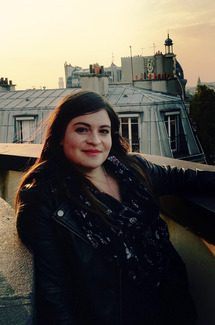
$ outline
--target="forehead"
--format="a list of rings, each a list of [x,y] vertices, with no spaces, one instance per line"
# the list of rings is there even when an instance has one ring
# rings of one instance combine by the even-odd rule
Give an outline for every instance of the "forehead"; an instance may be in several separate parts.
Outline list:
[[[98,111],[93,113],[82,115],[79,116],[72,119],[69,123],[69,124],[73,125],[77,123],[86,123],[90,125],[111,125],[111,122],[109,117],[108,114],[105,109],[102,109]]]

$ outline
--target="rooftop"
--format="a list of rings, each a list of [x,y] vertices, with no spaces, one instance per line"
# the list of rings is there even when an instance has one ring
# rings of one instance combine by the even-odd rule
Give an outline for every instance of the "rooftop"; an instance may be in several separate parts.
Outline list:
[[[54,109],[59,102],[66,96],[75,91],[80,90],[80,88],[66,88],[62,89],[33,90],[0,92],[0,110],[23,109],[34,109],[38,107],[41,108]],[[109,85],[109,89],[108,93],[106,97],[112,105],[148,105],[163,102],[169,103],[176,102],[180,101],[180,97],[173,96],[155,92],[149,91],[142,89],[129,86],[120,85],[114,86]]]

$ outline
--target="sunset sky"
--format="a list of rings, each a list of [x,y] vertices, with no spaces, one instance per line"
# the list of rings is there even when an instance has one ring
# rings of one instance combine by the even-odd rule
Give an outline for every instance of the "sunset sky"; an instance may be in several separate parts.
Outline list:
[[[196,86],[198,77],[204,82],[215,82],[215,0],[135,0],[131,1],[125,0],[40,0],[35,1],[29,0],[9,0],[1,3],[1,25],[0,76],[12,80],[17,90],[37,87],[58,88],[58,78],[62,76],[65,82],[64,67],[64,61],[87,69],[89,64],[98,63],[107,67],[111,65],[113,55],[115,65],[121,66],[121,57],[130,56],[130,46],[132,46],[132,55],[154,55],[153,42],[155,46],[155,50],[164,52],[164,42],[167,37],[167,30],[174,44],[173,49],[188,81],[187,86]]]

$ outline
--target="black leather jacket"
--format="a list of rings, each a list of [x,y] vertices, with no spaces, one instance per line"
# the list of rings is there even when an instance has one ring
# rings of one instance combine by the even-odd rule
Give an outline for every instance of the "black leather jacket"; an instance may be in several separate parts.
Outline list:
[[[107,260],[93,249],[78,226],[73,216],[72,204],[63,196],[56,196],[51,181],[42,186],[26,187],[21,194],[21,202],[25,205],[18,214],[17,221],[17,228],[20,236],[25,244],[32,247],[34,255],[35,265],[37,308],[37,324],[83,325],[92,324],[96,325],[165,324],[194,324],[195,312],[188,292],[184,293],[180,304],[174,302],[174,297],[178,295],[165,282],[157,288],[152,288],[145,285],[136,285],[115,265]],[[190,170],[186,170],[156,165],[142,160],[152,179],[155,195],[161,195],[174,192],[193,182],[195,186],[207,188],[208,184],[205,177],[209,173]],[[176,254],[172,267],[176,267],[187,282],[184,264]],[[213,175],[210,171],[210,183],[215,184]],[[178,323],[174,320],[174,316],[178,319]]]

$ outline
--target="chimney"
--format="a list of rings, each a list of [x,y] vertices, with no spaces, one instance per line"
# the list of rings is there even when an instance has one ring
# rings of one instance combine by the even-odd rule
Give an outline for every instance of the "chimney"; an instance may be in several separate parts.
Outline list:
[[[89,74],[81,76],[81,81],[82,89],[85,90],[89,89],[94,91],[100,94],[101,95],[106,95],[108,94],[108,90],[109,82],[108,84],[109,76],[105,74],[103,66],[99,67],[98,65],[90,65],[89,68]],[[95,72],[96,70],[96,74]]]
[[[13,85],[12,80],[9,80],[9,84],[8,82],[8,78],[5,78],[5,80],[2,76],[0,79],[0,91],[15,91],[15,86],[17,85]]]

